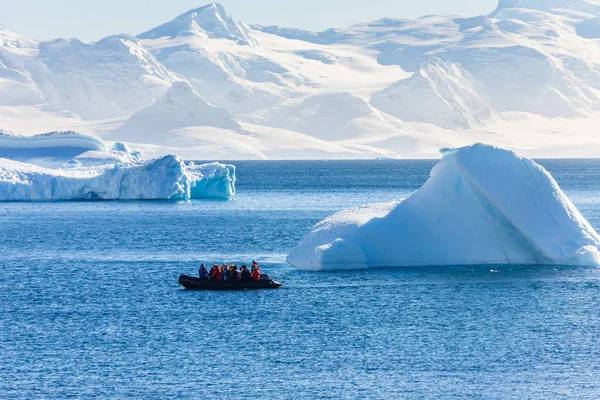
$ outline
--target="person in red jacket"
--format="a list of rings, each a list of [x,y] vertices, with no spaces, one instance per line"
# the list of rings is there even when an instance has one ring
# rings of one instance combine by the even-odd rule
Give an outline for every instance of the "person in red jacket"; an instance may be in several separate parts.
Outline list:
[[[257,263],[253,265],[252,271],[251,278],[255,280],[260,280],[261,278],[260,267]]]
[[[216,278],[216,272],[218,269],[218,268],[217,264],[214,264],[209,272],[209,279],[211,280],[215,280]]]
[[[257,269],[255,269],[252,273],[251,278],[258,281],[261,279],[261,275],[259,270]]]
[[[215,278],[214,279],[218,281],[222,281],[223,280],[223,276],[221,271],[217,266],[215,274]]]

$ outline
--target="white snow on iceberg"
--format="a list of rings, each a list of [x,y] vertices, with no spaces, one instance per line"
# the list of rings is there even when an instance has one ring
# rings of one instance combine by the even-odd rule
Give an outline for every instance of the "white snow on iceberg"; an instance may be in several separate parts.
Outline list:
[[[0,130],[0,157],[20,161],[34,162],[35,163],[47,160],[59,161],[63,162],[88,151],[107,153],[107,146],[103,141],[95,136],[85,135],[70,131],[62,132],[52,132],[44,134],[31,136],[25,136],[17,135],[7,131]]]
[[[50,169],[22,162],[0,158],[0,201],[53,201],[76,200],[188,200],[194,198],[219,198],[228,199],[235,195],[235,166],[216,163],[200,165],[187,165],[180,158],[171,155],[159,159],[126,164],[107,165],[98,167],[80,167],[74,163],[74,168],[60,169]]]
[[[125,144],[120,142],[116,142],[111,149],[110,152],[88,151],[77,156],[62,165],[66,167],[74,165],[72,164],[87,166],[98,166],[122,163],[134,163],[140,161],[142,158],[142,154],[138,151],[133,151]]]
[[[125,143],[115,142],[110,150],[108,144],[96,136],[86,135],[71,131],[56,131],[38,135],[28,136],[19,135],[0,129],[0,158],[24,162],[48,168],[73,168],[81,166],[105,166],[120,163],[134,163],[141,160],[143,155],[138,151],[132,151]]]
[[[402,202],[363,206],[344,211],[329,217],[315,226],[310,234],[291,251],[287,261],[298,269],[313,270],[438,265],[470,265],[493,264],[546,265],[600,265],[600,237],[569,200],[549,173],[538,164],[513,152],[488,145],[477,144],[469,147],[445,151],[442,159],[433,169],[429,180],[415,193]]]

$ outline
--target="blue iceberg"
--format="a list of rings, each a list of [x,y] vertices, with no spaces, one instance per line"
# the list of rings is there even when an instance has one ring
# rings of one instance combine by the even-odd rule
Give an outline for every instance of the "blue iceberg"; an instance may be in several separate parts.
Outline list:
[[[319,270],[387,267],[446,265],[514,264],[527,265],[600,265],[600,237],[563,192],[549,173],[533,161],[510,151],[487,145],[478,144],[467,147],[443,151],[443,159],[432,169],[430,179],[414,194],[402,201],[358,207],[335,214],[321,222],[292,250],[287,259],[295,268],[306,270]]]

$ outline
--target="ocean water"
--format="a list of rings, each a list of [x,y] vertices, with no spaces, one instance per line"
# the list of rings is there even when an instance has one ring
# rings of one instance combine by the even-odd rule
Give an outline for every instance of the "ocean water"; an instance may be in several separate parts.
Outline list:
[[[233,201],[9,203],[0,204],[0,399],[71,398],[328,399],[497,399],[600,398],[600,268],[501,266],[384,269],[367,271],[315,273],[296,271],[284,262],[286,253],[319,220],[340,209],[368,202],[393,200],[410,194],[424,183],[434,161],[238,162],[238,195]],[[285,287],[278,290],[216,293],[183,291],[176,281],[181,273],[195,274],[199,262],[249,262],[254,258]],[[541,160],[592,225],[600,231],[600,160]]]

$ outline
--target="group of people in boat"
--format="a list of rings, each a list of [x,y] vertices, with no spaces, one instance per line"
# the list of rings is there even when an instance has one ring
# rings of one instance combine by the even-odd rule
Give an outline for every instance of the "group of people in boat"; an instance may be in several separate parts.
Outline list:
[[[199,272],[199,278],[206,280],[229,281],[240,281],[261,280],[260,265],[255,261],[253,261],[249,270],[246,265],[242,265],[239,270],[235,264],[232,264],[228,267],[225,263],[220,266],[218,264],[214,264],[210,270],[207,270],[205,264],[201,264]]]

